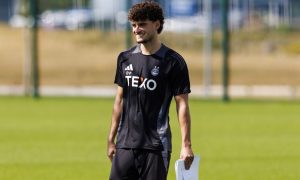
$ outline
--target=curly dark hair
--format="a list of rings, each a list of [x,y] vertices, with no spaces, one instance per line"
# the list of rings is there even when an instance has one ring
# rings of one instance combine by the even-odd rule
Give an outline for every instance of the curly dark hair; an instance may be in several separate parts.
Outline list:
[[[159,4],[153,1],[146,1],[144,2],[143,2],[133,5],[129,11],[128,16],[128,20],[131,21],[143,21],[147,20],[154,21],[159,20],[160,22],[160,26],[157,31],[158,33],[158,34],[162,32],[164,21],[164,17],[162,8],[159,5]]]

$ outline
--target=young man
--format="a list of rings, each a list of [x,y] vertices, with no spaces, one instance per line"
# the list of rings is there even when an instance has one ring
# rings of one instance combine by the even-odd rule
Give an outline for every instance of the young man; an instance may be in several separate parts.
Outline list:
[[[129,10],[128,19],[131,23],[133,33],[136,39],[137,45],[130,49],[121,53],[118,57],[115,82],[118,86],[113,109],[111,127],[108,139],[108,156],[112,162],[112,166],[110,176],[110,180],[166,180],[170,160],[171,148],[171,132],[169,124],[169,107],[173,96],[175,100],[182,138],[182,144],[180,158],[185,160],[187,170],[192,163],[194,157],[191,146],[190,131],[191,128],[188,101],[188,93],[190,93],[190,84],[187,66],[183,58],[177,53],[167,47],[159,41],[158,36],[162,31],[164,22],[163,12],[161,8],[157,3],[150,1],[146,1],[135,5]],[[118,135],[116,143],[114,138]]]

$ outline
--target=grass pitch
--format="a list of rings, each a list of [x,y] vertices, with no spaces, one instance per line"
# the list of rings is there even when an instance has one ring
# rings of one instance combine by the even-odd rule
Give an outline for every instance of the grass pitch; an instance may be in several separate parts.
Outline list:
[[[106,140],[112,109],[113,99],[71,98],[42,98],[38,100],[33,100],[29,98],[15,97],[0,97],[0,180],[103,180],[108,179],[110,163],[106,155]],[[235,101],[228,103],[217,101],[191,100],[190,105],[192,116],[192,138],[194,154],[201,154],[200,171],[200,179],[211,180],[279,180],[286,179],[292,180],[300,179],[300,173],[298,169],[300,165],[300,127],[299,102],[271,101]],[[180,134],[174,106],[171,106],[171,124],[173,132],[173,151],[168,180],[175,180],[174,163],[179,156],[180,144]]]

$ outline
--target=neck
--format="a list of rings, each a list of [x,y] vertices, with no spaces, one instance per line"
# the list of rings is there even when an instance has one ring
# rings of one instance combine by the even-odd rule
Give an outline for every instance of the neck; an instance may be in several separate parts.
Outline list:
[[[157,41],[152,42],[142,43],[140,47],[142,52],[142,54],[146,55],[150,55],[153,54],[159,50],[161,46],[161,42],[157,40]]]

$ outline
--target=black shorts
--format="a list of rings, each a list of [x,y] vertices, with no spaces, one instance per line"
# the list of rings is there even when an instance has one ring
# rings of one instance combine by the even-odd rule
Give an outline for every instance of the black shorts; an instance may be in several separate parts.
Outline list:
[[[162,153],[162,151],[158,151],[141,149],[117,149],[115,155],[113,159],[112,166],[110,174],[110,180],[166,180],[167,176],[170,159],[170,153]]]

